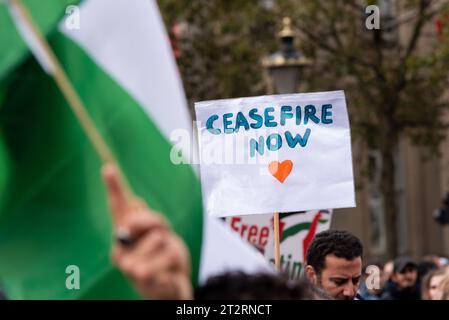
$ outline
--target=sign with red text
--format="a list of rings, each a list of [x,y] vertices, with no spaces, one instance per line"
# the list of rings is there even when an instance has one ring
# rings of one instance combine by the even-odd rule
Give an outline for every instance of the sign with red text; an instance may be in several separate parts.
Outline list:
[[[332,215],[332,210],[316,210],[304,212],[280,214],[280,254],[281,270],[287,274],[292,279],[298,279],[305,260],[305,255],[309,244],[316,233],[329,229]],[[272,215],[266,214],[264,215],[253,215],[226,217],[226,221],[230,228],[239,235],[258,249],[265,257],[269,261],[274,264],[274,247],[273,236]]]
[[[355,206],[350,130],[345,98],[343,91],[279,95],[208,101],[195,103],[200,149],[200,166],[204,206],[207,213],[213,216],[245,215],[314,210],[325,207],[338,208]]]

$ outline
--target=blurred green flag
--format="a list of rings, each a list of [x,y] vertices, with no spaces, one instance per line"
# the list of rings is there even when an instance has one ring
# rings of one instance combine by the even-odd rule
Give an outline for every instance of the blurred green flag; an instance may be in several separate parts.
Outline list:
[[[109,254],[112,238],[111,220],[107,206],[105,189],[100,174],[101,162],[51,77],[42,70],[17,32],[6,7],[3,3],[0,7],[0,130],[0,283],[9,299],[139,298],[126,279],[110,265]],[[191,125],[181,84],[158,10],[154,0],[115,0],[113,6],[109,0],[84,1],[80,6],[80,26],[68,26],[64,20],[65,7],[78,1],[31,1],[24,1],[47,38],[106,141],[113,151],[124,172],[137,195],[145,199],[151,208],[164,213],[189,247],[192,259],[193,283],[197,281],[201,247],[202,223],[201,195],[199,182],[190,165],[174,165],[170,158],[172,147],[169,137],[174,130],[191,133]],[[71,290],[66,287],[67,267],[74,265],[80,269],[80,290]]]

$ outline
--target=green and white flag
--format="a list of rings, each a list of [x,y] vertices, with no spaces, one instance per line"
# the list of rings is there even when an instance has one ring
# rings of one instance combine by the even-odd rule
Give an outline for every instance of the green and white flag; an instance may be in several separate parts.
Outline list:
[[[10,299],[139,298],[122,274],[111,266],[109,257],[112,235],[110,215],[107,206],[105,189],[100,174],[101,162],[50,75],[45,72],[31,55],[6,6],[0,5],[0,283]],[[201,264],[202,279],[223,269],[223,265],[212,264],[213,257],[204,258],[205,252],[220,252],[210,246],[227,243],[223,240],[203,241],[203,219],[199,179],[190,165],[176,165],[169,159],[172,148],[170,134],[175,130],[183,129],[191,133],[191,124],[182,87],[161,18],[154,0],[91,0],[80,3],[80,28],[70,28],[63,17],[67,5],[78,4],[78,1],[60,0],[56,1],[24,1],[46,37],[92,117],[96,126],[114,153],[136,194],[146,200],[150,207],[166,215],[175,230],[188,244],[192,261],[192,283],[197,283]],[[236,241],[232,256],[245,255],[250,263],[239,261],[228,266],[232,268],[242,267],[254,269],[266,268],[254,253]],[[68,289],[66,283],[68,266],[77,266],[80,271],[80,288]],[[205,234],[220,234],[221,225],[206,222]],[[183,150],[185,156],[190,156],[190,150]]]

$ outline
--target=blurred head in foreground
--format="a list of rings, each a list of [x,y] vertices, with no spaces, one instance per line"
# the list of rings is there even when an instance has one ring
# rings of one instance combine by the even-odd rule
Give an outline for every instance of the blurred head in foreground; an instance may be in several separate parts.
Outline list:
[[[206,283],[196,289],[195,295],[195,299],[202,300],[232,300],[230,299],[244,300],[304,300],[327,299],[328,297],[325,293],[314,289],[306,279],[298,281],[289,280],[280,275],[263,273],[253,274],[247,274],[243,272],[229,272],[209,278]]]

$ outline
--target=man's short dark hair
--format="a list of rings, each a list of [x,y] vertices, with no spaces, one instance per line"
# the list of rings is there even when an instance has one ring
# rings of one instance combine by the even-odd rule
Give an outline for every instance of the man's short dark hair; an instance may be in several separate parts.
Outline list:
[[[321,273],[325,266],[325,258],[329,255],[333,255],[339,258],[343,258],[350,261],[358,257],[362,257],[363,253],[363,247],[361,242],[357,237],[346,231],[334,230],[328,230],[316,234],[308,248],[306,257],[307,261],[307,264],[312,266],[317,274]]]

